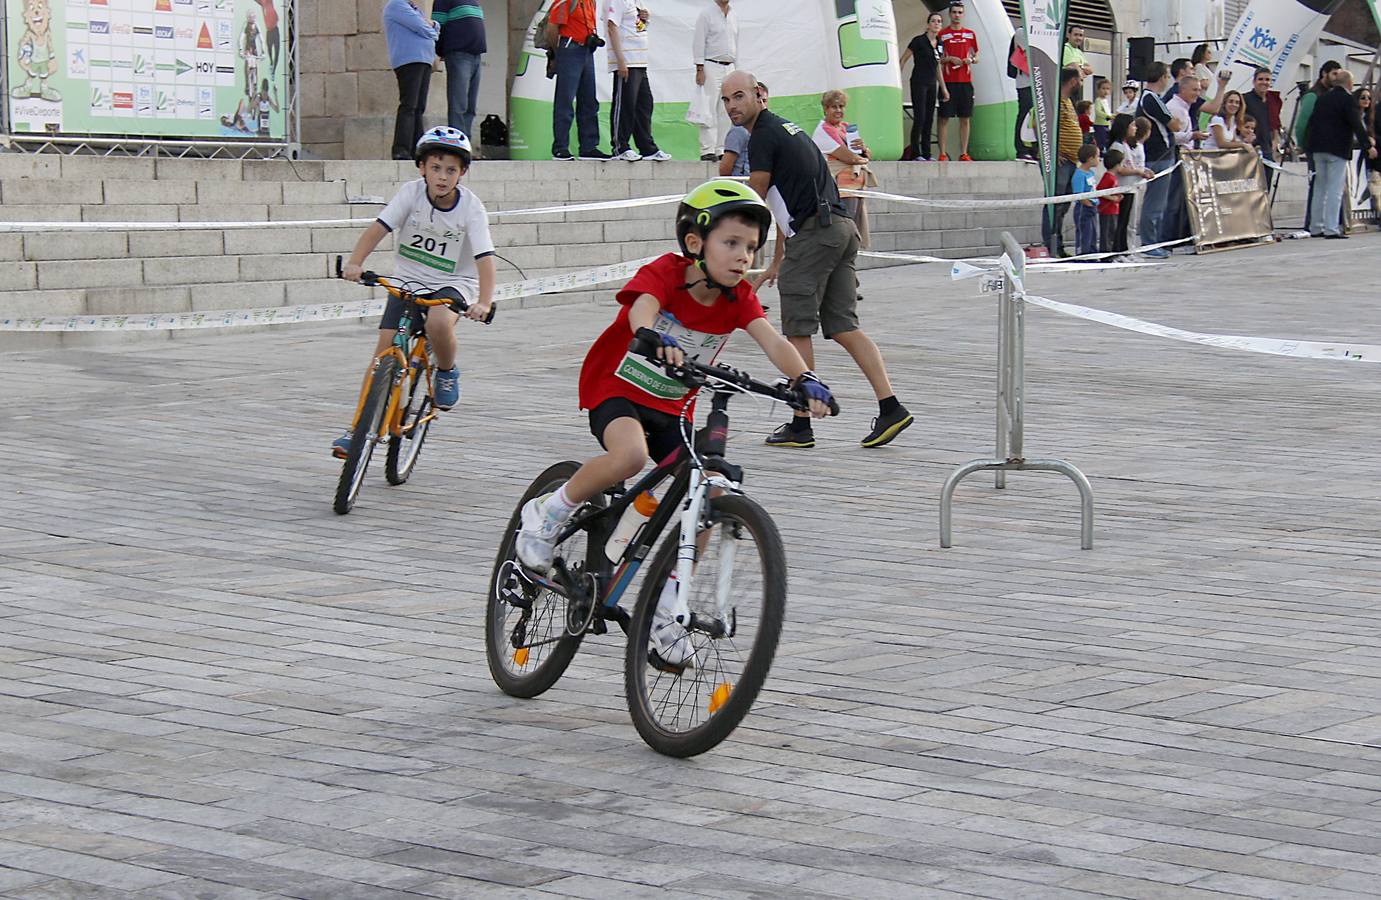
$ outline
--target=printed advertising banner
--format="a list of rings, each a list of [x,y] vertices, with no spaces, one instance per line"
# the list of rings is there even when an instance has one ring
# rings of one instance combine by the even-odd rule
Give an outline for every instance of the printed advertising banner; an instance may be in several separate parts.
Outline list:
[[[251,138],[281,140],[287,139],[286,104],[288,93],[286,23],[289,0],[3,0],[6,20],[6,104],[10,132],[162,138]]]
[[[1056,156],[1059,96],[1059,77],[1063,49],[1067,7],[1067,0],[1022,0],[1021,7],[1028,40],[1027,54],[1032,80],[1035,129],[1046,196],[1054,196],[1056,180]],[[1047,208],[1046,215],[1053,215],[1052,208]]]
[[[737,68],[750,70],[769,88],[771,109],[811,132],[822,118],[820,95],[829,89],[844,89],[849,95],[846,121],[859,125],[861,136],[877,159],[899,159],[903,145],[901,84],[897,61],[896,32],[891,0],[736,0],[732,7],[740,26]],[[691,47],[697,14],[711,5],[710,0],[658,0],[648,3],[649,77],[655,101],[652,132],[660,148],[680,159],[699,158],[697,128],[686,121],[686,113],[697,93]],[[535,25],[552,3],[544,0],[528,27],[512,85],[510,150],[515,159],[551,159],[554,80],[545,77],[546,55],[534,45]],[[609,149],[609,114],[612,86],[607,45],[594,53],[602,147]],[[600,21],[600,36],[605,37],[606,21]],[[722,108],[715,97],[714,112]],[[572,151],[576,129],[572,127]]]
[[[1273,87],[1282,91],[1296,80],[1297,70],[1304,56],[1309,53],[1332,12],[1341,5],[1341,0],[1251,0],[1229,35],[1228,42],[1221,56],[1224,65],[1231,65],[1233,75],[1228,88],[1244,91],[1250,90],[1255,67],[1265,67],[1271,70]]]
[[[1186,201],[1197,248],[1257,239],[1270,235],[1273,231],[1269,196],[1264,186],[1261,161],[1255,152],[1243,150],[1185,150],[1181,156],[1186,185]]]

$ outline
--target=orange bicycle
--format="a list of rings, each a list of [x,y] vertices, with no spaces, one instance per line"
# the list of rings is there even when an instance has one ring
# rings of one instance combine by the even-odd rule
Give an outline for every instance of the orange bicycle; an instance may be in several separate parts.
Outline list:
[[[336,490],[333,508],[337,514],[348,514],[354,506],[376,445],[387,435],[388,443],[385,474],[390,484],[403,485],[411,475],[432,422],[437,416],[433,395],[434,360],[422,324],[428,307],[458,303],[451,298],[419,296],[416,292],[426,286],[409,282],[397,282],[368,271],[362,273],[361,283],[380,286],[403,303],[403,310],[392,346],[374,358],[368,378],[363,385],[352,425],[352,434]],[[342,257],[336,257],[336,276],[342,276]],[[470,305],[461,299],[459,311],[464,312]],[[486,325],[493,320],[496,309],[485,320]]]

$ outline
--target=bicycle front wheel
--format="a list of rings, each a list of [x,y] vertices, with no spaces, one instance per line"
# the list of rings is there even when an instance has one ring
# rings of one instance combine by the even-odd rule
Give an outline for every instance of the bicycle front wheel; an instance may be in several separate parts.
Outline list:
[[[335,512],[343,515],[349,513],[356,501],[374,449],[379,440],[398,362],[391,356],[382,360],[374,373],[357,421],[339,479],[333,506]]]
[[[430,427],[434,409],[426,383],[427,372],[424,366],[411,369],[408,399],[401,413],[399,434],[390,438],[386,458],[385,475],[391,485],[400,485],[406,482],[411,475]]]
[[[570,602],[564,596],[548,589],[532,587],[521,572],[516,552],[516,536],[521,524],[521,509],[530,499],[552,493],[572,477],[581,464],[569,461],[552,465],[533,481],[515,508],[501,542],[489,588],[486,612],[486,655],[492,677],[501,690],[512,696],[529,699],[546,691],[562,676],[578,649],[584,634],[579,628],[572,634]],[[586,531],[578,531],[557,548],[557,553],[571,565],[590,562],[602,548],[590,548]],[[584,623],[584,614],[574,616]],[[590,502],[602,503],[601,496]],[[600,602],[596,595],[591,602]]]
[[[739,495],[726,495],[710,499],[709,528],[701,530],[698,557],[688,599],[694,622],[678,636],[695,651],[689,664],[678,672],[671,669],[654,651],[651,636],[654,614],[669,576],[674,573],[680,534],[671,534],[662,544],[646,577],[633,615],[625,662],[625,690],[631,717],[641,737],[656,751],[674,757],[691,757],[715,747],[734,730],[751,709],[768,674],[780,636],[786,599],[786,562],[780,535],[767,512],[752,500]]]

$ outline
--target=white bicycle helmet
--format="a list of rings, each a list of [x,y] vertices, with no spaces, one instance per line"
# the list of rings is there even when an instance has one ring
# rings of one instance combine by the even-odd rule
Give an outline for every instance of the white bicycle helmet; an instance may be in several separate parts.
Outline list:
[[[461,130],[446,126],[437,126],[424,133],[416,145],[414,155],[415,160],[420,161],[427,150],[440,149],[457,153],[462,159],[464,165],[468,167],[472,160],[472,148],[469,139]]]

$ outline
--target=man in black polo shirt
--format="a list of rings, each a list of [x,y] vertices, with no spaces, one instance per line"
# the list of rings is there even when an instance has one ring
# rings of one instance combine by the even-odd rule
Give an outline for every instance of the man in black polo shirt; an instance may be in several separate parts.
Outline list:
[[[809,135],[793,123],[765,109],[755,77],[746,70],[730,74],[722,84],[722,100],[732,124],[749,130],[750,186],[771,205],[781,234],[786,235],[786,255],[778,281],[784,333],[810,366],[814,365],[812,337],[817,329],[846,349],[870,382],[880,405],[870,433],[861,440],[863,447],[880,447],[890,442],[914,420],[895,396],[879,349],[858,327],[856,260],[860,240],[854,221],[848,216],[825,159]],[[809,448],[815,445],[809,417],[796,416],[766,439],[770,446]]]

